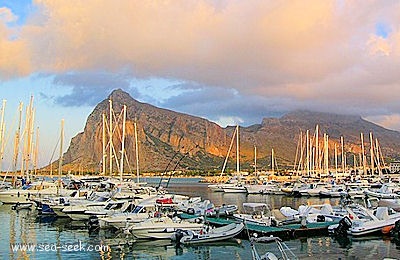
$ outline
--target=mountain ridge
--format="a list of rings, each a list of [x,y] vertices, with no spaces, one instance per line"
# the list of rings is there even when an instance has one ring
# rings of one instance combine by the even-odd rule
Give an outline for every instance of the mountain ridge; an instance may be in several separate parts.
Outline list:
[[[116,89],[95,107],[88,117],[83,131],[72,138],[68,149],[64,156],[64,168],[71,171],[100,172],[103,158],[102,147],[102,120],[103,114],[109,114],[109,100],[112,100],[115,117],[122,111],[123,104],[127,106],[126,134],[125,144],[127,163],[124,171],[131,172],[135,170],[135,145],[134,130],[136,121],[139,145],[139,166],[144,171],[163,171],[170,164],[172,168],[177,160],[181,160],[176,169],[186,170],[220,171],[231,141],[234,127],[230,126],[222,127],[215,123],[203,118],[158,107],[137,101],[122,89]],[[365,120],[359,116],[351,115],[343,115],[301,110],[288,113],[279,118],[263,118],[261,122],[247,127],[240,127],[240,161],[244,168],[250,168],[254,160],[254,146],[256,146],[260,168],[269,168],[271,151],[273,147],[279,164],[284,165],[293,164],[301,129],[304,133],[308,128],[312,134],[318,123],[320,130],[320,135],[325,132],[330,138],[330,147],[337,143],[340,136],[344,136],[346,144],[344,149],[349,153],[357,153],[360,145],[360,132],[363,132],[366,141],[370,130],[379,140],[382,148],[383,154],[389,158],[397,158],[400,154],[400,150],[396,144],[400,142],[400,132],[389,130]],[[113,156],[117,157],[121,147],[118,138],[114,135],[113,142],[115,149]],[[234,158],[228,162],[228,167],[234,168]],[[109,151],[105,160],[109,169]],[[232,148],[231,157],[235,156],[235,152]]]

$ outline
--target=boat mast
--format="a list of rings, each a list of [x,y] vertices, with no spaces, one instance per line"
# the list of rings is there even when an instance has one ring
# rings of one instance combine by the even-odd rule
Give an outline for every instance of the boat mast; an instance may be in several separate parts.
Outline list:
[[[345,171],[345,163],[344,148],[344,143],[343,136],[340,137],[341,147],[341,158],[342,172],[344,175]]]
[[[34,162],[34,172],[35,176],[37,175],[38,159],[39,143],[39,127],[37,127],[36,130],[35,146],[34,153],[33,164]]]
[[[316,172],[319,173],[320,169],[319,152],[319,126],[317,123],[315,133],[316,140],[315,138],[315,167],[314,167]]]
[[[14,146],[13,168],[14,175],[13,182],[13,187],[16,187],[16,179],[17,167],[19,152],[20,135],[22,118],[23,104],[21,101],[18,108],[19,115],[19,119],[17,129],[15,133]]]
[[[104,112],[102,115],[102,175],[105,176],[106,170],[106,135],[106,116]]]
[[[259,175],[257,173],[257,149],[255,145],[254,146],[254,168],[255,176]]]
[[[60,152],[59,156],[58,173],[58,178],[59,176],[58,182],[57,189],[57,193],[58,197],[60,195],[61,183],[62,170],[63,156],[63,149],[64,131],[64,119],[62,119],[61,122],[60,140]]]
[[[139,158],[138,141],[137,126],[136,117],[135,119],[134,125],[135,137],[135,143],[136,159],[136,163],[137,179],[137,183],[139,183],[139,178],[140,174],[139,169]]]
[[[110,98],[109,103],[109,117],[110,115],[109,122],[109,150],[109,172],[111,177],[113,172],[112,169],[113,169],[112,167],[113,161],[112,163],[113,154],[112,156],[113,142],[113,131],[112,122],[113,118],[112,111],[112,101]]]
[[[226,167],[228,159],[229,159],[229,155],[231,150],[233,146],[234,140],[235,140],[236,130],[233,133],[233,134],[230,145],[228,150],[227,155],[224,162],[220,176],[221,179],[222,177],[222,176]]]
[[[274,150],[272,147],[271,154],[271,163],[272,175],[276,174],[275,173],[275,161],[274,154]]]
[[[325,132],[324,134],[324,162],[325,174],[328,175],[329,173],[329,162],[328,158],[329,154],[329,148],[328,144],[329,144],[328,140],[328,136]]]
[[[124,157],[125,149],[124,151],[125,141],[125,134],[126,116],[126,105],[124,105],[123,108],[123,121],[122,132],[121,149],[120,167],[120,181],[122,184],[123,170],[124,161]]]
[[[237,156],[237,160],[236,165],[237,163],[236,167],[237,165],[236,169],[237,167],[237,172],[239,175],[240,171],[239,156],[239,126],[238,124],[236,129],[237,133],[236,138],[237,144],[236,148],[237,152],[236,150]]]
[[[2,166],[3,156],[5,145],[5,139],[4,141],[5,133],[5,122],[4,118],[6,103],[7,102],[4,98],[3,101],[1,113],[0,130],[0,173],[2,170]]]
[[[361,143],[362,155],[363,173],[363,175],[366,175],[366,161],[364,148],[364,144],[363,133],[360,134],[361,139]]]
[[[306,168],[307,176],[310,176],[310,147],[309,134],[309,130],[307,130],[306,133]]]
[[[379,177],[382,177],[382,169],[380,163],[380,149],[377,137],[375,140],[375,148],[376,152],[377,166]]]
[[[303,160],[304,155],[303,138],[302,131],[300,130],[299,146],[300,151],[299,162],[297,168],[297,174],[296,174],[298,177],[300,172],[302,176],[303,174],[304,167]]]
[[[33,96],[31,96],[30,102],[26,112],[25,136],[24,155],[24,160],[23,164],[25,164],[26,181],[28,182],[30,181],[29,170],[29,166],[31,159],[32,143],[32,139],[33,119],[34,115],[32,114],[34,113],[33,106]]]
[[[338,156],[337,149],[337,145],[336,142],[334,147],[335,159],[335,176],[337,180],[338,177]]]
[[[372,132],[370,132],[370,155],[371,159],[370,157],[371,167],[371,176],[374,175],[375,170],[374,167],[374,143],[372,135]]]

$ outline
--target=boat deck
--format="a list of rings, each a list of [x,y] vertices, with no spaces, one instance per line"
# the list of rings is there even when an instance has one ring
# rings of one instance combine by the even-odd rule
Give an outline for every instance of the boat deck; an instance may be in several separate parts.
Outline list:
[[[300,224],[290,224],[279,226],[267,226],[252,224],[246,224],[246,228],[242,232],[243,237],[253,236],[256,234],[259,236],[271,236],[269,235],[277,236],[283,238],[294,238],[298,237],[307,236],[321,235],[328,234],[328,228],[330,225],[337,224],[337,221],[330,221],[328,222],[319,222],[307,223],[305,227]],[[207,217],[205,221],[213,225],[217,226],[226,225],[232,223],[238,223],[238,221],[230,218],[225,218]],[[179,217],[188,219],[198,217],[184,213]]]

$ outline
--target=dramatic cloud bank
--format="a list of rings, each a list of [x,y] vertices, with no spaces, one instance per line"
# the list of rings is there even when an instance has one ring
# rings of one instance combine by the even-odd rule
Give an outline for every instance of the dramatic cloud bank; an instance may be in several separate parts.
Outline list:
[[[163,1],[84,0],[80,1],[58,0],[37,0],[32,3],[35,7],[22,25],[14,25],[18,17],[8,8],[0,8],[0,77],[5,80],[37,73],[55,74],[54,84],[71,88],[71,94],[56,101],[65,106],[78,104],[82,101],[93,103],[96,99],[88,98],[115,87],[127,88],[141,93],[140,86],[132,86],[132,81],[158,79],[183,82],[179,86],[181,91],[163,100],[163,106],[185,112],[198,114],[216,121],[232,120],[252,123],[264,116],[281,113],[295,109],[305,109],[343,113],[359,114],[391,128],[400,129],[400,77],[397,70],[400,66],[400,2],[396,1],[230,1],[195,0]]]

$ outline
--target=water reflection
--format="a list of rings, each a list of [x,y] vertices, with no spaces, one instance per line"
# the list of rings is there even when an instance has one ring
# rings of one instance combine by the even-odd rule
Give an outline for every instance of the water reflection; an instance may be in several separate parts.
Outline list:
[[[239,240],[235,239],[227,242],[209,245],[193,246],[176,246],[168,240],[164,241],[141,241],[134,243],[122,244],[125,240],[124,235],[102,230],[95,232],[89,233],[84,223],[72,221],[66,218],[57,219],[50,217],[39,216],[36,211],[13,211],[9,205],[0,205],[0,259],[134,259],[251,259],[250,243],[246,240]],[[325,236],[318,237],[305,237],[285,242],[300,259],[382,259],[386,257],[400,259],[400,239],[392,237],[336,238]],[[278,208],[282,206],[289,206],[296,208],[303,204],[317,204],[330,203],[334,205],[339,203],[339,199],[295,198],[283,196],[255,195],[214,193],[208,191],[206,184],[199,183],[191,184],[178,184],[171,182],[170,191],[191,196],[200,196],[205,199],[210,199],[215,205],[228,204],[236,204],[240,207],[245,202],[263,202],[269,204],[274,208]],[[93,245],[109,245],[112,250],[92,252],[66,252],[59,249],[54,252],[13,252],[10,248],[10,243],[53,243],[60,245],[76,242]],[[261,244],[256,247],[262,252],[272,251],[276,250],[273,244]]]

